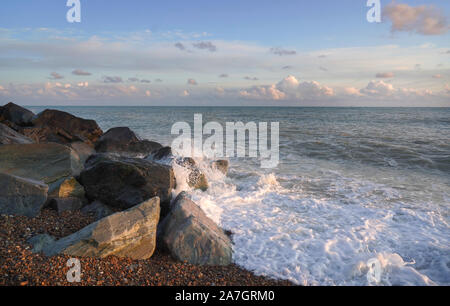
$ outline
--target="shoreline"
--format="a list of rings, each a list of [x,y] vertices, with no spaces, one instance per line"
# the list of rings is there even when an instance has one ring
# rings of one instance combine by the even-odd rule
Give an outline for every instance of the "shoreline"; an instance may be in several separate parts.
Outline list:
[[[93,221],[90,217],[77,212],[66,212],[59,216],[56,211],[45,209],[35,218],[0,215],[0,286],[296,286],[292,283],[284,280],[277,280],[257,275],[234,264],[227,266],[201,266],[186,264],[178,262],[165,252],[157,249],[152,257],[146,260],[134,260],[125,258],[109,257],[102,259],[90,257],[81,257],[62,255],[48,257],[42,254],[35,254],[31,252],[31,246],[25,241],[36,234],[49,233],[59,238],[72,234]],[[66,264],[70,258],[79,258],[81,263],[82,275],[80,283],[68,283],[65,277],[69,269]]]

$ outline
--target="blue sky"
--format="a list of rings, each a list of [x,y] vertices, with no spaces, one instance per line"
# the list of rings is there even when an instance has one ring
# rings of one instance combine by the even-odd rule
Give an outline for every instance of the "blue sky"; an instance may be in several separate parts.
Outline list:
[[[255,105],[401,105],[406,100],[411,105],[449,106],[449,23],[450,1],[395,1],[382,0],[383,23],[369,23],[366,19],[366,0],[288,1],[250,0],[242,1],[130,1],[80,0],[82,22],[70,24],[66,20],[66,0],[22,0],[2,3],[0,11],[0,103],[10,99],[27,104],[120,104],[125,99],[139,105],[189,105],[193,104],[220,105],[244,104]]]

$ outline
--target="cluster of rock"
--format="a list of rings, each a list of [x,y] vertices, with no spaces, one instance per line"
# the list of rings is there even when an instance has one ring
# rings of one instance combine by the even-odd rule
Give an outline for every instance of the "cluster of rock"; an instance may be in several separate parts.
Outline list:
[[[111,255],[136,259],[146,259],[152,256],[157,244],[165,248],[178,260],[194,264],[225,265],[231,263],[232,252],[230,238],[193,202],[183,193],[173,200],[172,195],[176,182],[172,163],[167,163],[167,159],[189,170],[188,185],[194,188],[204,190],[208,188],[207,178],[191,158],[175,158],[170,148],[155,142],[138,138],[134,132],[125,127],[112,128],[104,134],[95,121],[79,118],[67,113],[55,110],[46,110],[37,115],[13,103],[0,107],[0,214],[36,217],[45,206],[54,209],[60,214],[76,210],[95,216],[96,222],[67,237],[57,240],[47,235],[36,236],[29,241],[37,252],[43,252],[47,255],[66,254],[74,256],[106,257]],[[212,166],[226,174],[228,166],[227,161],[215,161]]]

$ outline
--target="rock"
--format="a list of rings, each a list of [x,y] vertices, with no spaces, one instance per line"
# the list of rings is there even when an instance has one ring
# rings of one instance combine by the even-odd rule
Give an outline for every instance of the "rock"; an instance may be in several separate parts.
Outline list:
[[[151,158],[154,160],[160,160],[172,158],[173,156],[171,147],[164,147],[154,151],[151,155]]]
[[[96,145],[97,152],[113,152],[125,154],[132,156],[143,155],[147,155],[156,150],[162,148],[162,145],[158,143],[146,140],[141,140],[136,136],[134,132],[127,127],[117,127],[109,130],[100,138]]]
[[[29,144],[33,143],[33,141],[27,137],[17,132],[9,127],[5,125],[0,123],[0,145],[19,144]]]
[[[210,219],[206,215],[203,210],[183,194],[177,198],[170,212],[164,220],[162,221],[159,234],[165,247],[171,254],[177,260],[191,264],[200,265],[229,265],[232,261],[232,247],[230,238]]]
[[[175,163],[189,170],[189,175],[187,181],[188,185],[193,188],[195,189],[199,189],[203,191],[207,190],[209,186],[206,176],[198,167],[194,159],[188,157],[184,158],[176,158]]]
[[[48,186],[41,182],[23,178],[3,173],[0,172],[0,213],[4,214],[25,216],[30,217],[36,217],[47,201],[47,196]]]
[[[90,215],[94,216],[95,220],[99,220],[104,218],[115,213],[110,208],[99,201],[94,201],[94,202],[82,208],[81,211],[83,214]]]
[[[92,201],[98,200],[107,205],[114,208],[125,209],[132,207],[150,198],[157,196],[160,198],[163,205],[170,202],[171,192],[175,185],[175,179],[173,171],[171,167],[142,159],[125,157],[108,154],[97,154],[89,159],[86,163],[87,169],[82,172],[80,176],[80,182],[84,186],[87,198]]]
[[[78,155],[80,159],[81,164],[84,165],[88,158],[93,155],[97,153],[96,152],[92,147],[87,144],[83,142],[74,142],[69,145]]]
[[[95,222],[76,233],[44,246],[42,250],[46,256],[53,256],[59,254],[64,254],[72,256],[106,258],[104,257],[113,256],[129,258],[136,260],[147,259],[153,255],[156,244],[156,230],[160,215],[159,198],[155,197],[126,211],[120,212]]]
[[[73,177],[72,177],[63,181],[59,187],[54,190],[51,194],[49,194],[50,197],[59,198],[75,198],[84,199],[85,195],[85,192],[84,187],[79,184],[77,180]]]
[[[229,166],[229,162],[226,160],[217,160],[212,163],[212,168],[218,170],[225,175],[227,175]]]
[[[32,252],[34,253],[38,253],[42,252],[43,249],[56,241],[56,239],[52,236],[45,234],[40,234],[38,235],[33,237],[27,240],[27,243],[32,245]]]
[[[21,126],[26,126],[31,125],[32,121],[32,120],[35,115],[34,113],[30,111],[11,102],[2,107],[2,110],[0,114],[0,122],[4,121],[8,121],[16,125]]]
[[[82,199],[73,197],[68,197],[66,198],[55,198],[51,200],[50,201],[49,206],[53,209],[57,211],[59,215],[63,215],[61,214],[68,211],[75,211],[79,210],[83,207],[83,203]]]
[[[92,146],[99,138],[103,133],[102,131],[94,120],[88,120],[76,117],[68,113],[55,110],[46,110],[37,115],[37,116],[32,122],[35,127],[22,129],[22,133],[39,143],[46,142],[55,142],[63,144],[67,144],[80,141]]]
[[[2,172],[43,182],[49,186],[49,194],[51,194],[67,179],[79,175],[83,167],[80,162],[78,155],[70,148],[59,144],[34,144],[10,145],[0,146],[0,172]]]

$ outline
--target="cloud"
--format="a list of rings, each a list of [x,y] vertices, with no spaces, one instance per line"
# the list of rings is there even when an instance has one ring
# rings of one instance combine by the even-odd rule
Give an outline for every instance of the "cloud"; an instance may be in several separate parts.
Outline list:
[[[213,52],[217,51],[217,47],[212,43],[210,42],[200,42],[196,43],[193,43],[193,46],[198,49],[204,50],[205,49],[211,52]]]
[[[183,51],[184,50],[186,49],[184,45],[182,43],[178,42],[179,43],[174,44],[175,47]]]
[[[385,83],[384,81],[371,81],[366,87],[366,88],[361,89],[360,92],[365,95],[374,96],[391,96],[395,91],[394,87],[393,85],[389,83]]]
[[[277,89],[275,85],[271,85],[269,86],[265,86],[253,87],[249,89],[245,90],[241,90],[239,93],[240,96],[244,98],[257,99],[281,100],[285,99],[286,95],[286,94],[281,91]]]
[[[322,66],[320,66],[319,69],[326,72],[328,71],[328,69]]]
[[[151,83],[151,81],[146,79],[143,79],[139,82],[144,83],[148,83],[146,84]]]
[[[48,78],[54,80],[64,79],[64,75],[63,77],[61,74],[54,72],[53,71],[50,75],[52,76]]]
[[[73,71],[72,72],[73,75],[82,76],[89,76],[93,74],[89,72],[88,72],[78,69],[77,69]]]
[[[319,55],[318,58],[325,58],[328,56],[323,54],[321,55]]]
[[[123,81],[123,79],[121,77],[117,76],[104,76],[103,81],[105,83],[122,83]]]
[[[413,7],[406,4],[397,4],[396,2],[392,2],[384,8],[384,16],[392,22],[391,32],[399,31],[414,32],[424,35],[438,35],[446,33],[449,28],[446,18],[438,9],[430,5],[424,5]]]
[[[436,74],[432,76],[432,78],[436,79],[440,79],[444,77],[440,74]]]
[[[151,91],[150,90],[146,90],[145,93],[145,94],[147,97],[151,97]]]
[[[382,73],[378,73],[376,74],[376,78],[393,78],[395,76],[394,73],[390,72],[386,72]]]
[[[295,55],[298,53],[294,50],[287,50],[282,48],[276,47],[278,48],[272,48],[270,49],[270,53],[281,56],[291,55]]]
[[[158,78],[154,80],[156,81],[154,82],[161,83],[163,82],[163,80]]]
[[[190,96],[190,92],[188,90],[184,90],[184,91],[180,93],[181,98],[182,97],[186,97]]]
[[[292,66],[288,65],[281,68],[284,70],[288,70],[294,68]]]
[[[197,80],[192,79],[188,79],[187,83],[188,85],[192,85],[195,86],[199,84],[195,81]]]
[[[135,77],[132,77],[127,79],[129,80],[127,81],[132,82],[139,82],[139,79]]]
[[[334,90],[315,81],[309,81],[301,82],[293,76],[288,76],[276,84],[261,86],[255,86],[248,89],[244,89],[239,92],[240,97],[252,99],[279,100],[299,101],[308,100],[316,100],[327,99],[335,95]]]
[[[230,76],[227,74],[223,74],[219,75],[219,78],[227,78]]]
[[[247,80],[253,81],[257,81],[260,80],[256,77],[253,77],[245,76],[244,79]]]

